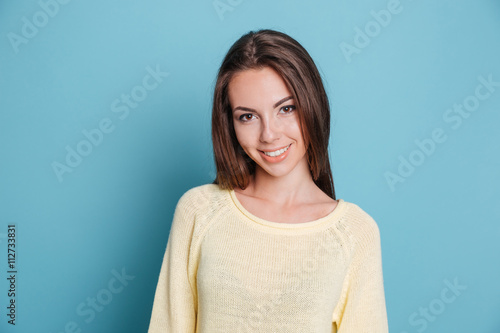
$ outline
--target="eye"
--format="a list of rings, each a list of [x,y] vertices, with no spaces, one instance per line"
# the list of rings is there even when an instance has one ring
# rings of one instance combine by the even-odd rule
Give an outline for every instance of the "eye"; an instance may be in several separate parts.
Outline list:
[[[245,114],[244,114],[239,117],[238,118],[239,121],[244,122],[248,122],[251,118],[252,116],[253,118],[253,114],[249,113]],[[250,118],[247,117],[250,116]]]
[[[286,111],[284,112],[286,113],[291,113],[296,110],[296,107],[293,105],[286,105],[288,106],[283,106],[280,110]]]

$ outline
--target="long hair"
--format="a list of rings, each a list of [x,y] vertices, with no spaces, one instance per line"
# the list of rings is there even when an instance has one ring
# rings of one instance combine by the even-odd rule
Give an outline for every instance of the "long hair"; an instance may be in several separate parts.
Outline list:
[[[232,119],[232,113],[228,95],[228,86],[230,81],[235,74],[242,71],[267,67],[274,69],[283,79],[296,102],[301,129],[305,143],[307,160],[313,181],[322,191],[335,200],[335,193],[328,152],[328,148],[330,129],[330,110],[328,100],[319,71],[308,53],[296,40],[281,32],[268,29],[264,29],[256,31],[250,31],[238,39],[231,47],[225,57],[219,69],[214,91],[212,115],[212,138],[216,171],[216,177],[212,184],[218,184],[221,189],[232,189],[236,187],[246,188],[250,177],[255,171],[256,164],[243,150],[237,140]]]

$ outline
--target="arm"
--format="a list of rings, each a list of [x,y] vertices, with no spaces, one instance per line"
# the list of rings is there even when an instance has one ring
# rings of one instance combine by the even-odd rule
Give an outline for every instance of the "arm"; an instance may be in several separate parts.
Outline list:
[[[186,201],[186,197],[181,197],[176,207],[171,227],[168,241],[162,264],[153,304],[151,319],[148,333],[186,333],[195,332],[197,307],[196,300],[196,292],[190,282],[188,269],[189,257],[189,251],[191,243],[194,223],[194,218],[190,216],[190,206]]]
[[[338,327],[338,333],[388,333],[388,327],[383,280],[380,234],[378,227],[374,220],[371,217],[366,220],[369,223],[363,223],[362,230],[358,229],[360,232],[353,250],[355,251],[343,288],[343,294],[339,303],[335,309],[333,316],[333,332],[336,332],[335,328]]]

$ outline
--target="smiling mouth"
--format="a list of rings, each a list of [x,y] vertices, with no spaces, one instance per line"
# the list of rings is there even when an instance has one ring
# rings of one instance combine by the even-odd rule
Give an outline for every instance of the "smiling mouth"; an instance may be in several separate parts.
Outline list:
[[[291,144],[290,144],[284,148],[274,151],[270,152],[260,151],[263,153],[267,156],[274,157],[278,156],[282,154],[288,150]]]

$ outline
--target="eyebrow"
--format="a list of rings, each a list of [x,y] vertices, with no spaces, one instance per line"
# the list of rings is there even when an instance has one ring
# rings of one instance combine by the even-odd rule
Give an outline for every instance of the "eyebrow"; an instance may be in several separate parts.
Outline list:
[[[278,107],[281,104],[288,100],[293,99],[293,96],[288,96],[284,98],[283,98],[274,104],[273,107],[274,108]],[[240,110],[252,112],[256,112],[256,110],[255,109],[239,106],[238,106],[234,108],[233,111],[234,112],[239,109]]]

